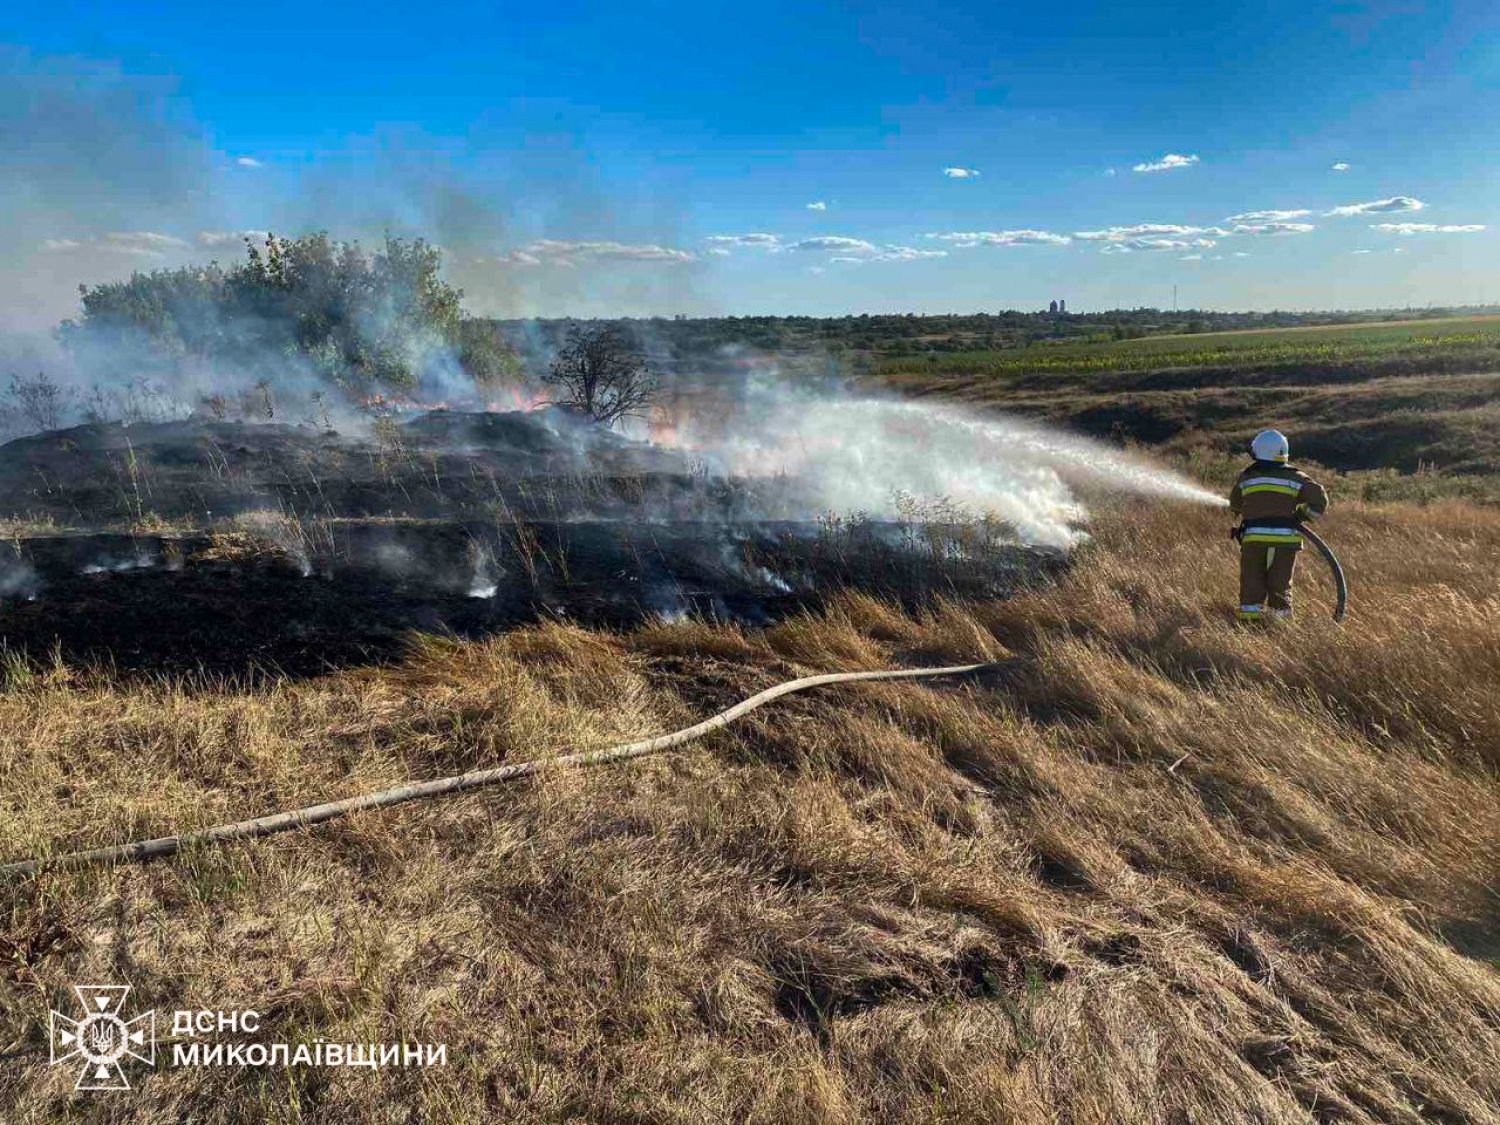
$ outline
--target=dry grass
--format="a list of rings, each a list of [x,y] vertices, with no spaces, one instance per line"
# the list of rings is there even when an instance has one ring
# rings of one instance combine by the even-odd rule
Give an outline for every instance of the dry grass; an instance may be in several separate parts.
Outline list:
[[[1327,531],[1343,551],[1356,597],[1345,629],[1322,619],[1323,574],[1304,573],[1304,616],[1284,630],[1245,633],[1228,622],[1234,563],[1217,514],[1138,508],[1103,519],[1097,544],[1058,588],[914,619],[863,597],[759,633],[686,622],[614,637],[550,625],[477,644],[422,641],[403,666],[245,691],[177,683],[130,691],[62,667],[37,670],[0,694],[0,843],[5,854],[141,836],[568,747],[598,746],[675,726],[798,672],[1015,655],[1005,675],[973,685],[877,685],[791,698],[688,752],[355,818],[320,830],[134,868],[56,875],[0,891],[0,1049],[33,1054],[0,1063],[0,1120],[240,1122],[549,1121],[1496,1121],[1500,1102],[1500,697],[1500,512],[1457,504],[1339,509]],[[130,1095],[74,1096],[71,1071],[46,1069],[42,1017],[72,981],[127,980],[155,1008],[259,1008],[266,1040],[445,1042],[450,1065],[422,1071],[161,1070]]]

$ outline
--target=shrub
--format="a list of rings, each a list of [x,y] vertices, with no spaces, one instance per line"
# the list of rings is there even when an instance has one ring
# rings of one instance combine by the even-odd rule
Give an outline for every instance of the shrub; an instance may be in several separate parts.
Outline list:
[[[388,237],[376,252],[319,233],[292,239],[267,236],[261,247],[247,240],[246,261],[224,269],[218,263],[133,274],[128,280],[81,287],[82,317],[62,324],[59,336],[78,358],[106,359],[113,370],[122,364],[175,373],[190,365],[234,377],[236,383],[282,375],[289,359],[301,362],[318,380],[336,384],[357,396],[412,389],[426,371],[457,358],[478,381],[492,380],[511,369],[508,350],[498,338],[470,329],[461,309],[462,292],[440,278],[441,251],[423,240]]]

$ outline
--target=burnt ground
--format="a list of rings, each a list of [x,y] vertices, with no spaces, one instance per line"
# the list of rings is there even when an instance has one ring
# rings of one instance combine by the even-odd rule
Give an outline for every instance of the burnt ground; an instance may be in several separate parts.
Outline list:
[[[437,411],[400,422],[390,418],[353,434],[280,422],[246,423],[194,418],[172,422],[89,424],[17,439],[0,446],[0,517],[84,528],[138,523],[147,518],[201,525],[247,512],[273,510],[305,517],[446,517],[458,513],[515,512],[530,516],[623,515],[649,504],[653,511],[731,514],[754,497],[709,478],[690,456],[628,439],[555,408],[539,412],[476,413]]]
[[[939,595],[996,596],[1043,577],[1063,563],[1058,555],[1016,545],[995,527],[772,519],[798,503],[795,482],[778,482],[773,493],[709,476],[687,457],[551,415],[441,413],[361,441],[305,427],[191,421],[131,426],[89,426],[23,439],[0,447],[0,514],[14,522],[0,558],[0,646],[33,659],[109,666],[122,673],[201,672],[214,676],[303,675],[400,656],[412,630],[474,637],[548,617],[613,628],[683,615],[760,624],[820,603],[832,589],[856,588],[918,606]]]

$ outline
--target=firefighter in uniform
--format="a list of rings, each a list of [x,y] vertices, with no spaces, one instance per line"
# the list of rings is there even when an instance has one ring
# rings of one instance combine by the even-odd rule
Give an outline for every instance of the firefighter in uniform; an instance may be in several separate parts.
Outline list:
[[[1258,433],[1249,446],[1255,461],[1240,474],[1229,495],[1230,510],[1243,520],[1230,534],[1240,542],[1240,593],[1237,617],[1242,621],[1257,621],[1266,616],[1286,619],[1292,615],[1292,584],[1297,557],[1303,543],[1300,527],[1303,522],[1317,518],[1326,510],[1328,501],[1324,488],[1305,474],[1289,465],[1289,444],[1285,436],[1274,429]]]

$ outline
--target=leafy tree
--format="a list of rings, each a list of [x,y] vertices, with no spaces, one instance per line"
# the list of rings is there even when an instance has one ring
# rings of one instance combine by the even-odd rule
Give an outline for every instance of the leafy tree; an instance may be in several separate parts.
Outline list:
[[[74,353],[94,352],[114,365],[153,365],[173,370],[195,363],[253,379],[281,376],[289,358],[304,361],[317,376],[358,396],[411,389],[428,368],[468,356],[477,380],[494,380],[509,371],[504,345],[494,338],[479,346],[484,330],[469,328],[461,309],[462,292],[440,278],[441,252],[424,240],[387,237],[376,252],[319,233],[292,239],[268,236],[260,247],[247,239],[247,260],[226,269],[216,264],[134,274],[125,281],[80,288],[82,317],[61,326],[60,337]]]
[[[481,388],[515,380],[520,376],[522,365],[519,357],[495,322],[473,318],[464,318],[458,323],[457,346],[459,363]]]

